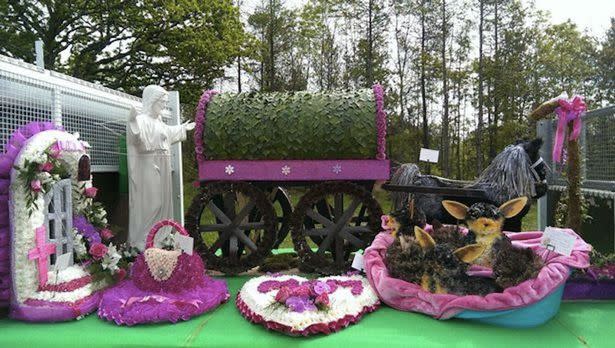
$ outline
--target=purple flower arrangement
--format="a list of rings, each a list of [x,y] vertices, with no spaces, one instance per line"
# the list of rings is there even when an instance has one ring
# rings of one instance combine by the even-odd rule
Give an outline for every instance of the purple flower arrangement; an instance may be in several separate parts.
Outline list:
[[[326,281],[315,280],[311,280],[304,282],[300,282],[295,279],[289,279],[284,281],[270,280],[262,282],[258,287],[259,293],[266,293],[270,291],[278,290],[275,297],[276,303],[284,305],[293,312],[301,313],[305,311],[326,310],[330,307],[330,302],[329,295],[337,290],[338,287],[350,288],[353,295],[357,296],[361,294],[363,290],[363,286],[361,281],[353,280],[347,280],[343,281],[330,279]]]
[[[97,243],[101,243],[101,238],[99,233],[97,229],[83,216],[79,215],[75,215],[73,218],[73,226],[88,242],[90,246]]]

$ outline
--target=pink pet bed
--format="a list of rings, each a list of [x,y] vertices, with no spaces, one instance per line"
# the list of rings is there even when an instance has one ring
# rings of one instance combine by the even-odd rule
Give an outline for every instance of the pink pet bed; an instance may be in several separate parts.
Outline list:
[[[419,285],[392,278],[388,273],[384,260],[388,246],[395,240],[386,231],[378,234],[372,244],[366,251],[364,257],[367,278],[382,301],[392,307],[400,310],[424,313],[438,319],[448,319],[454,317],[473,319],[492,318],[497,315],[507,315],[506,319],[500,322],[491,320],[491,323],[514,327],[533,326],[538,325],[551,318],[556,313],[560,303],[564,285],[569,275],[571,267],[584,268],[589,267],[589,253],[591,246],[585,243],[576,233],[569,229],[565,232],[577,238],[570,256],[564,256],[545,249],[540,242],[542,232],[505,232],[516,246],[530,248],[546,262],[536,278],[506,289],[501,293],[495,293],[484,296],[473,295],[463,296],[448,294],[434,294],[423,290]],[[545,311],[545,306],[550,307],[551,313],[542,320],[535,319],[533,324],[515,322]],[[510,314],[528,308],[533,309],[515,317]]]

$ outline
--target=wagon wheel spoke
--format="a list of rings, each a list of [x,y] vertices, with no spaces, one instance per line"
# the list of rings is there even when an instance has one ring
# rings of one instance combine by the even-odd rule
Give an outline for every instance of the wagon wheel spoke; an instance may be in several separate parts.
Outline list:
[[[335,238],[335,264],[339,266],[337,267],[342,267],[345,262],[344,243],[345,245],[344,240],[341,235]]]
[[[212,225],[200,225],[199,230],[201,232],[222,232],[230,225],[226,224],[214,224]]]
[[[348,222],[361,202],[358,198],[354,198],[351,204],[336,221],[336,225],[332,228],[331,233],[328,234],[319,247],[317,253],[322,255],[329,248],[334,238],[338,236],[339,232]]]
[[[343,205],[343,198],[344,198],[342,193],[336,193],[334,197],[334,216],[335,222],[338,222],[342,215],[344,206]]]
[[[238,226],[238,229],[243,230],[255,230],[262,229],[265,227],[265,223],[261,221],[257,222],[251,222],[242,224]]]
[[[229,240],[229,257],[232,263],[237,264],[239,263],[239,257],[240,259],[239,250],[238,238],[235,234],[231,234]]]
[[[349,227],[345,227],[344,230],[345,232],[352,233],[371,233],[372,231],[369,227],[365,226],[351,226]]]
[[[223,231],[209,249],[211,253],[215,253],[218,249],[222,248],[223,244],[232,236],[232,230],[228,229],[224,230],[226,231]]]
[[[249,237],[245,235],[243,231],[239,229],[235,229],[233,233],[236,237],[250,249],[254,252],[255,251],[257,251],[257,247],[254,243]]]
[[[250,199],[250,200],[241,210],[234,218],[232,224],[234,226],[238,226],[244,219],[252,210],[255,207],[256,203],[253,199]]]
[[[318,212],[311,209],[306,211],[306,215],[316,221],[327,227],[333,226],[334,222],[325,217]]]
[[[362,205],[360,210],[358,216],[354,218],[353,219],[355,223],[355,226],[359,226],[364,222],[365,218],[366,209],[367,209],[365,205]]]
[[[329,233],[329,229],[325,228],[326,229],[322,229],[314,228],[315,229],[310,229],[305,231],[306,236],[325,236]]]
[[[349,229],[344,229],[340,232],[340,236],[342,237],[350,243],[354,245],[355,247],[360,248],[364,247],[365,245],[363,241],[350,233]]]
[[[208,202],[208,207],[216,217],[226,224],[230,224],[231,223],[231,219],[212,201]]]

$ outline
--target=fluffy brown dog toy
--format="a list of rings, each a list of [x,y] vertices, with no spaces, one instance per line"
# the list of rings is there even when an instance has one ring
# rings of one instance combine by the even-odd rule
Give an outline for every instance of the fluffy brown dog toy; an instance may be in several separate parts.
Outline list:
[[[449,293],[459,295],[467,295],[472,294],[485,295],[489,293],[501,291],[500,287],[496,285],[494,279],[471,277],[466,274],[468,263],[483,253],[485,246],[478,244],[468,245],[454,250],[450,244],[436,244],[435,240],[426,232],[419,227],[415,227],[415,236],[400,235],[387,251],[385,262],[391,276],[406,281],[421,285],[424,290],[439,294]]]
[[[527,202],[527,197],[521,197],[506,202],[499,207],[486,203],[476,203],[469,207],[461,203],[453,201],[443,201],[444,208],[453,216],[464,223],[469,229],[467,238],[469,243],[476,243],[486,246],[483,254],[471,263],[492,268],[498,284],[503,288],[514,286],[528,279],[535,278],[543,265],[542,260],[529,249],[514,248],[509,238],[502,233],[502,227],[506,218],[514,217],[524,208]]]

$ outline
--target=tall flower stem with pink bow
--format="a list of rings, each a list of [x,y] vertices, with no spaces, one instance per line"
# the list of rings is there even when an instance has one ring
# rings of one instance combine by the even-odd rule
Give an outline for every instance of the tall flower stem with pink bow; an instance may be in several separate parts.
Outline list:
[[[557,127],[552,155],[554,163],[562,163],[563,149],[564,143],[566,143],[566,175],[568,183],[567,226],[579,234],[581,233],[583,197],[581,191],[582,178],[581,173],[581,151],[579,141],[582,128],[582,119],[587,108],[582,96],[577,95],[569,99],[566,93],[541,105],[529,115],[535,120],[546,119],[550,117],[554,114],[557,120]]]

